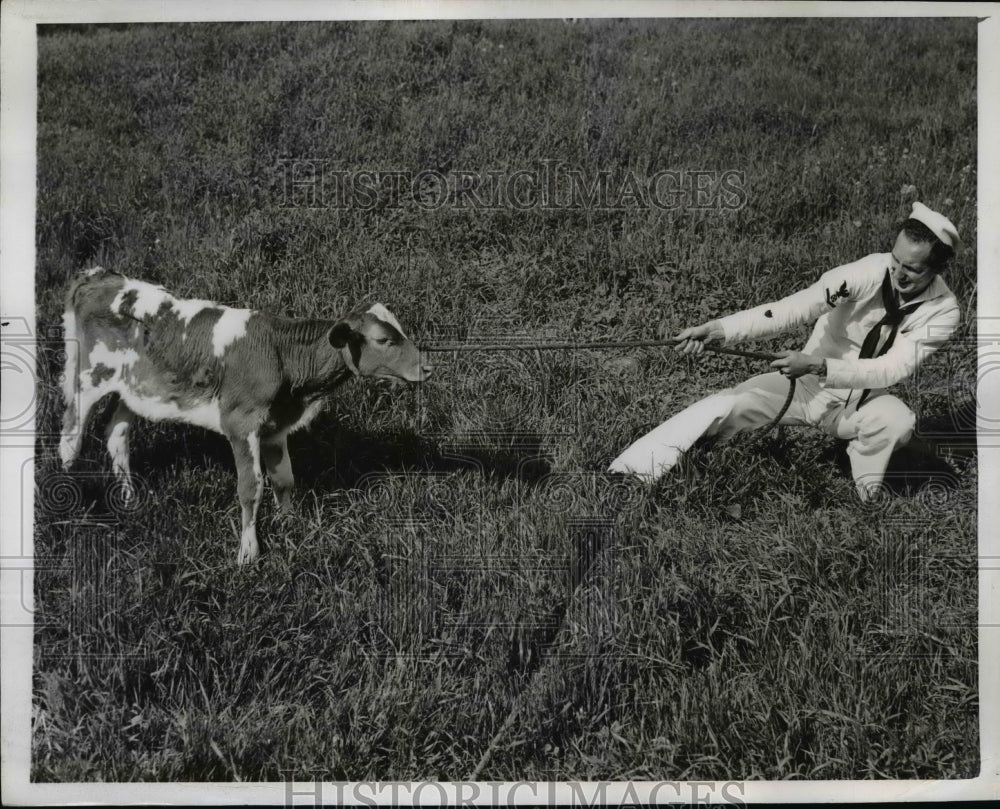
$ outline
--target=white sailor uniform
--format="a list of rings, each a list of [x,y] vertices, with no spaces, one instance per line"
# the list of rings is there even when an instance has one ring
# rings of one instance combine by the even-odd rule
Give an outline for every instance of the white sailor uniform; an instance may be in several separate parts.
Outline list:
[[[780,424],[818,426],[834,437],[849,440],[848,455],[859,494],[867,500],[879,489],[892,452],[911,438],[916,416],[902,401],[884,389],[912,375],[924,359],[944,343],[958,326],[960,317],[957,299],[938,274],[922,293],[906,303],[899,327],[882,326],[881,349],[862,359],[862,347],[870,331],[888,315],[881,290],[891,263],[891,253],[874,254],[824,273],[815,284],[788,297],[719,319],[727,344],[771,336],[816,319],[815,326],[803,352],[826,358],[826,378],[808,374],[798,378],[793,399]],[[726,440],[742,431],[768,425],[781,410],[787,395],[789,380],[776,372],[763,374],[693,404],[634,443],[611,464],[610,471],[635,474],[651,481],[665,474],[702,434]]]

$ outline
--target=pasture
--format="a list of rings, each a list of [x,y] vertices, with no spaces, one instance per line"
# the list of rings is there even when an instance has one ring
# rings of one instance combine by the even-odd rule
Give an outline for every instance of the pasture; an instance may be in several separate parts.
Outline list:
[[[72,476],[57,464],[62,342],[54,335],[40,349],[35,531],[36,601],[32,776],[34,781],[282,781],[287,774],[343,780],[466,779],[487,753],[480,779],[964,779],[979,773],[976,552],[976,32],[974,20],[746,20],[291,23],[41,27],[39,39],[36,311],[40,330],[59,326],[66,285],[78,270],[99,264],[191,296],[293,316],[336,318],[366,300],[386,303],[415,341],[521,338],[532,341],[646,340],[795,291],[832,267],[887,248],[914,195],[951,217],[968,245],[946,277],[964,310],[962,331],[898,391],[919,415],[917,448],[899,453],[887,478],[894,493],[867,507],[857,500],[841,446],[816,431],[789,429],[695,449],[680,467],[651,489],[602,475],[609,462],[635,438],[692,401],[762,370],[741,358],[709,356],[694,362],[665,349],[434,354],[435,374],[421,389],[365,381],[349,383],[310,428],[288,440],[298,481],[293,514],[279,519],[268,491],[260,514],[261,558],[245,570],[235,566],[239,519],[232,456],[224,439],[192,427],[139,423],[131,447],[140,500],[129,507],[116,500],[98,412]],[[524,190],[552,167],[617,190],[606,204]],[[493,201],[438,197],[435,179],[462,176],[523,181]],[[621,187],[667,170],[705,187],[660,206]],[[415,191],[362,182],[342,201],[339,182],[362,172],[437,172]],[[800,348],[806,330],[752,348]]]

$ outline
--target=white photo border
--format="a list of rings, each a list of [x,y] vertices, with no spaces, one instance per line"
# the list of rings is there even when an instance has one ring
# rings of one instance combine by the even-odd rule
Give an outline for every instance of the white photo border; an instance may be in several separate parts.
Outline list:
[[[1000,124],[1000,24],[995,3],[661,2],[634,0],[614,4],[568,0],[484,2],[358,0],[354,3],[299,0],[146,2],[142,0],[38,0],[12,0],[3,4],[0,45],[0,297],[4,316],[22,316],[34,334],[34,230],[36,159],[37,57],[36,25],[49,23],[172,22],[195,21],[645,17],[980,17],[978,53],[978,242],[979,318],[1000,318],[999,286],[991,275],[1000,264],[1000,154],[993,141]],[[20,521],[0,520],[0,645],[3,649],[0,676],[0,750],[4,805],[138,804],[179,804],[315,804],[317,797],[383,805],[440,802],[474,804],[591,801],[598,795],[611,804],[656,800],[680,802],[727,802],[723,782],[653,783],[534,784],[523,782],[472,786],[468,784],[322,785],[307,783],[132,783],[30,784],[32,641],[31,626],[8,626],[10,617],[31,609],[19,601],[23,586],[31,593],[31,560],[16,560],[22,541]],[[996,526],[1000,524],[1000,446],[979,448],[979,615],[980,776],[976,779],[948,781],[863,781],[743,782],[727,796],[750,804],[764,802],[950,801],[1000,799],[1000,566],[981,561],[1000,558]],[[0,497],[8,516],[17,506],[33,514],[33,489],[20,486],[21,467],[31,461],[31,448],[1,448],[0,455]],[[978,392],[980,406],[1000,416],[1000,386],[985,376]],[[32,395],[11,388],[6,395]],[[5,385],[21,384],[5,377]]]

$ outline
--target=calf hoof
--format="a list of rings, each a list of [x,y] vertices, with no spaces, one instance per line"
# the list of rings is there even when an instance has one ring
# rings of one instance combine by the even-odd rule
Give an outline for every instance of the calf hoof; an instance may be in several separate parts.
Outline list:
[[[238,555],[237,563],[240,567],[251,563],[259,556],[259,544],[254,536],[249,542],[245,536],[242,541]]]
[[[62,469],[67,472],[69,471],[75,459],[75,454],[74,449],[69,441],[63,439],[60,443],[59,452]]]
[[[129,480],[119,479],[110,486],[106,497],[114,510],[122,512],[133,512],[138,510],[140,504],[137,498],[135,489]]]

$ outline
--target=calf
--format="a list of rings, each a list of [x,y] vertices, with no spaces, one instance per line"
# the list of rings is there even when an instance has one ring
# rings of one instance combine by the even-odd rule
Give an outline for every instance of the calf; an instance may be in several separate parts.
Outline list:
[[[175,420],[223,433],[231,443],[238,474],[238,495],[242,510],[242,530],[238,564],[246,564],[257,556],[256,516],[263,488],[261,461],[266,469],[280,509],[289,509],[293,479],[286,441],[287,434],[308,425],[326,397],[354,375],[422,382],[431,372],[392,314],[380,303],[336,321],[276,317],[250,309],[235,309],[204,300],[178,299],[162,288],[98,268],[85,271],[69,288],[64,323],[67,354],[64,383],[65,413],[59,454],[67,470],[79,453],[86,419],[97,402],[112,393],[118,402],[105,434],[113,468],[128,498],[133,495],[130,477],[128,434],[136,414],[154,421]]]

